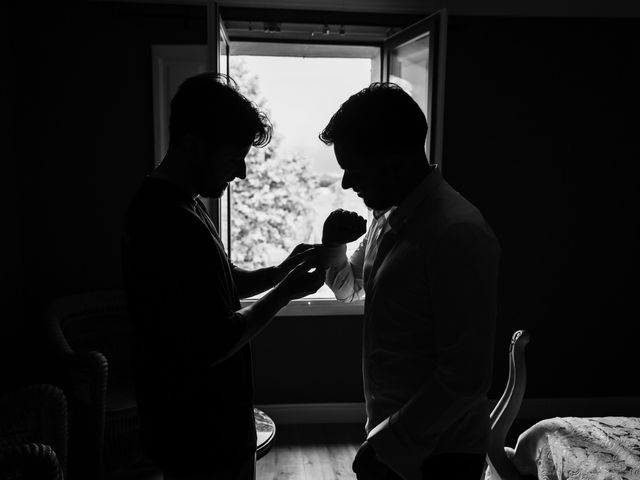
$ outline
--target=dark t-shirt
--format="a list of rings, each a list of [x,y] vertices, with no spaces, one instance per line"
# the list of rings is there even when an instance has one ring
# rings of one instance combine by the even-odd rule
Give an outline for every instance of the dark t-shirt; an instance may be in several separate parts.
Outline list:
[[[167,472],[178,474],[208,472],[233,468],[255,452],[256,438],[253,410],[253,387],[250,345],[246,345],[232,355],[228,355],[242,334],[245,319],[237,313],[240,306],[230,264],[215,228],[200,202],[194,200],[177,186],[165,180],[146,178],[130,206],[125,221],[123,240],[123,267],[128,305],[132,327],[132,363],[145,452]]]

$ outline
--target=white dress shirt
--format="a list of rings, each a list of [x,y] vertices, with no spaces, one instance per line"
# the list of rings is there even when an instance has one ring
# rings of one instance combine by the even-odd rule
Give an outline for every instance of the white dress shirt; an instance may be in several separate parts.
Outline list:
[[[480,212],[445,181],[435,167],[419,186],[397,208],[393,208],[376,217],[356,252],[347,260],[327,271],[326,281],[338,300],[349,301],[365,298],[363,345],[363,375],[367,419],[366,430],[378,457],[406,479],[417,478],[420,466],[427,456],[444,452],[475,453],[487,452],[489,433],[489,415],[486,394],[491,384],[499,256],[499,243]]]

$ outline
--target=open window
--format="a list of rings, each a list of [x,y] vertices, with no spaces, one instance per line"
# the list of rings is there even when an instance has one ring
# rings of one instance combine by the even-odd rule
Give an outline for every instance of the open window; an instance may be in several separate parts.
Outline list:
[[[425,146],[430,162],[442,168],[442,122],[443,118],[447,15],[445,11],[440,11],[387,38],[383,43],[382,75],[384,80],[398,84],[414,98],[425,114],[429,128]]]
[[[349,96],[376,81],[393,81],[409,92],[425,112],[430,128],[425,148],[432,163],[441,163],[442,89],[444,85],[444,45],[446,37],[446,15],[439,12],[404,29],[375,17],[370,25],[354,24],[349,14],[306,12],[297,16],[281,11],[228,9],[231,19],[222,21],[225,10],[212,2],[207,7],[209,45],[158,45],[153,47],[154,83],[154,102],[156,118],[156,162],[160,161],[167,147],[169,102],[181,82],[189,76],[208,70],[229,74],[236,82],[242,93],[268,113],[275,127],[273,140],[266,148],[252,149],[247,158],[247,180],[233,182],[222,199],[208,202],[208,207],[233,263],[247,269],[277,264],[299,243],[320,243],[323,220],[335,208],[355,210],[367,218],[367,209],[353,192],[341,190],[341,171],[330,148],[319,142],[318,135],[332,115]],[[279,315],[361,314],[363,302],[344,304],[336,301],[326,285],[313,296],[292,302]],[[355,251],[356,243],[348,248]]]

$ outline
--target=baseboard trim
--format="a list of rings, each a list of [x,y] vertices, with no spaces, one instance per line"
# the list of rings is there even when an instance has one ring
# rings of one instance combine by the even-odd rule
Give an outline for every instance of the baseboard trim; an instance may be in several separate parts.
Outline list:
[[[532,398],[524,399],[518,415],[519,419],[534,419],[571,416],[580,417],[627,416],[640,417],[640,397],[593,397],[587,398],[577,397],[575,398]],[[265,412],[278,424],[355,423],[364,423],[366,418],[365,403],[299,403],[297,404],[272,404],[256,405]],[[490,400],[491,408],[495,405],[496,400]]]
[[[276,424],[306,424],[329,423],[364,423],[366,419],[365,403],[302,403],[300,404],[279,404],[257,405],[258,408],[266,413],[273,419]]]

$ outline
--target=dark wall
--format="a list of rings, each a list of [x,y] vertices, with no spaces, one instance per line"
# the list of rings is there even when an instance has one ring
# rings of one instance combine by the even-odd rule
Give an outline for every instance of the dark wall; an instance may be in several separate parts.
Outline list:
[[[153,137],[150,46],[155,43],[203,43],[206,39],[204,23],[189,21],[186,9],[153,7],[146,17],[134,9],[96,4],[52,8],[49,17],[39,18],[30,30],[35,36],[31,52],[26,52],[22,59],[27,73],[23,110],[25,127],[31,130],[32,143],[23,164],[25,182],[31,191],[29,206],[36,218],[26,227],[30,233],[30,268],[36,273],[28,286],[28,296],[39,302],[67,293],[95,288],[112,288],[120,286],[119,236],[123,213],[137,185],[153,164]]]
[[[10,34],[10,20],[8,6],[3,3],[0,7],[0,54],[9,68],[5,68],[0,76],[0,118],[1,172],[2,188],[0,188],[0,216],[2,220],[0,232],[0,277],[2,281],[2,293],[0,300],[0,332],[6,332],[6,337],[0,333],[0,351],[6,347],[4,339],[14,337],[16,327],[21,314],[21,237],[19,206],[22,193],[18,187],[18,174],[14,151],[14,100],[13,96],[14,76],[12,65],[13,57],[12,38]]]
[[[256,400],[258,404],[345,402],[364,402],[362,387],[361,362],[361,338],[362,318],[355,316],[342,317],[278,317],[253,343],[254,373]]]
[[[13,347],[29,363],[36,363],[43,346],[37,339],[42,311],[49,301],[64,295],[100,289],[121,288],[120,255],[120,234],[123,215],[134,192],[153,164],[153,126],[151,68],[151,44],[206,44],[203,9],[152,5],[115,5],[90,3],[51,7],[35,18],[24,11],[18,12],[24,25],[16,30],[18,59],[15,69],[19,73],[21,85],[16,91],[19,131],[22,148],[19,152],[21,188],[29,194],[24,196],[21,226],[24,230],[24,315],[16,315],[11,323],[18,324]],[[360,356],[360,322],[358,318],[284,318],[279,320],[255,343],[256,401],[260,403],[343,401],[361,401]]]
[[[121,287],[120,258],[120,233],[124,212],[137,186],[153,166],[153,132],[151,66],[151,44],[206,43],[206,31],[202,14],[193,7],[148,6],[144,7],[103,4],[91,2],[68,2],[31,9],[23,4],[12,14],[16,81],[13,95],[16,113],[20,200],[24,261],[20,269],[23,276],[22,315],[13,319],[27,335],[17,339],[13,347],[28,358],[41,350],[37,325],[44,306],[52,299],[77,292]]]
[[[640,386],[630,379],[636,362],[639,282],[638,269],[640,172],[639,97],[640,74],[637,61],[639,20],[595,20],[451,17],[448,40],[443,172],[450,183],[481,208],[501,241],[503,250],[496,381],[503,386],[506,340],[515,328],[530,329],[533,339],[529,349],[529,396],[639,395]]]
[[[504,382],[504,343],[513,329],[523,327],[532,330],[530,396],[638,394],[621,366],[632,360],[633,337],[627,333],[639,315],[633,302],[637,289],[637,221],[632,207],[637,195],[638,142],[633,138],[637,124],[632,94],[638,79],[632,69],[636,22],[453,18],[450,26],[445,117],[444,174],[450,182],[484,211],[503,244],[503,256],[496,395]],[[15,96],[19,173],[16,180],[22,218],[7,219],[8,230],[22,231],[23,263],[11,262],[8,278],[20,277],[21,300],[12,313],[22,332],[13,343],[19,351],[39,351],[34,327],[44,305],[51,299],[74,292],[121,287],[119,234],[123,214],[136,187],[153,164],[153,137],[150,48],[152,44],[204,44],[207,32],[196,7],[108,5],[93,3],[45,8],[37,18],[25,9],[16,16],[14,69],[20,80]],[[254,343],[257,403],[362,402],[360,366],[360,318],[284,318],[277,319]]]

